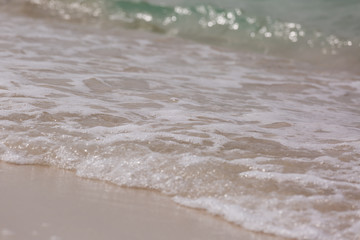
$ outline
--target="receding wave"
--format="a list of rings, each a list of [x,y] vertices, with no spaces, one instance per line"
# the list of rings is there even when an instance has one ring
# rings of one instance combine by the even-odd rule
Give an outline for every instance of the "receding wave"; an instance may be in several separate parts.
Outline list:
[[[359,239],[360,219],[360,74],[321,72],[282,58],[264,56],[260,54],[246,54],[166,35],[178,29],[193,38],[210,35],[215,39],[227,39],[226,34],[233,33],[239,41],[246,41],[248,33],[259,20],[250,25],[243,10],[226,10],[207,5],[174,7],[137,3],[88,1],[83,2],[33,0],[22,5],[10,2],[0,9],[0,160],[20,164],[41,164],[74,170],[79,176],[109,181],[122,186],[157,190],[172,197],[178,203],[195,208],[201,208],[247,229],[296,239],[345,240]],[[159,34],[117,28],[119,24],[131,27],[148,29],[165,33]],[[282,41],[296,44],[285,38],[276,42],[273,36],[262,41],[267,47],[272,39],[280,47]],[[223,21],[209,28],[208,22],[223,13]],[[301,32],[302,26],[287,24]],[[173,21],[166,25],[162,22],[168,17]],[[238,30],[230,30],[229,26],[238,26]],[[69,21],[58,21],[57,15]],[[223,29],[223,34],[212,33]],[[72,24],[83,20],[85,24]]]

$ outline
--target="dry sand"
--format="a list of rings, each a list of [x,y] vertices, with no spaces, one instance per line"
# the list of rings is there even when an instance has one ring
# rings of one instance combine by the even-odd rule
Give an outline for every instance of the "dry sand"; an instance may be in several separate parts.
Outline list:
[[[0,239],[9,240],[47,239],[52,240],[69,239],[73,240],[112,239],[204,239],[208,240],[215,239],[279,239],[266,235],[247,231],[204,212],[186,208],[176,204],[168,197],[152,191],[144,190],[123,188],[109,183],[81,178],[76,176],[73,172],[49,167],[35,166],[21,166],[0,162]]]

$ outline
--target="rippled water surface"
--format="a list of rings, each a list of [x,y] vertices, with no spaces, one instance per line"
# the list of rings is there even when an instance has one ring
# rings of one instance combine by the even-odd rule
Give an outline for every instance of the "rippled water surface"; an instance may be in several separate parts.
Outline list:
[[[45,164],[74,170],[81,176],[110,181],[122,186],[155,189],[172,197],[177,203],[196,208],[201,208],[248,229],[298,239],[360,239],[360,78],[357,74],[319,71],[294,60],[241,52],[194,42],[170,36],[81,23],[72,23],[49,17],[34,17],[33,12],[20,14],[2,10],[0,14],[0,160],[23,164]]]

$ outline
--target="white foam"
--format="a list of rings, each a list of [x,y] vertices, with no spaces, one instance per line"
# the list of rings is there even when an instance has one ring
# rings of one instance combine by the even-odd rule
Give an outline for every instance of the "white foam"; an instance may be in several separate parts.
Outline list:
[[[296,66],[273,59],[260,59],[259,55],[248,58],[240,53],[217,50],[210,47],[162,36],[131,32],[119,35],[105,30],[80,28],[69,25],[63,28],[39,20],[17,19],[0,14],[0,21],[7,24],[0,26],[0,41],[13,47],[3,50],[10,58],[0,58],[0,126],[0,160],[21,164],[46,164],[74,170],[80,176],[110,181],[123,186],[156,189],[171,196],[181,204],[206,210],[249,229],[299,239],[349,239],[358,237],[360,167],[358,163],[360,151],[358,96],[359,85],[357,81],[344,79],[342,75],[327,76],[306,70],[296,70]],[[275,64],[286,64],[279,70],[267,69],[257,64],[257,60]],[[87,40],[79,42],[85,35]]]

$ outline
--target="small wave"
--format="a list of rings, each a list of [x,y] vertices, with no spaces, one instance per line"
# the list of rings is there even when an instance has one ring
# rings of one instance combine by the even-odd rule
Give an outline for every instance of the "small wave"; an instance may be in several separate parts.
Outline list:
[[[220,8],[211,4],[202,4],[186,6],[178,5],[170,6],[159,5],[143,2],[104,0],[29,0],[25,3],[31,8],[39,10],[44,14],[52,16],[57,16],[69,21],[78,21],[104,24],[114,26],[119,26],[136,29],[143,29],[158,33],[174,35],[210,44],[239,49],[245,51],[262,53],[310,61],[321,65],[342,66],[355,69],[359,62],[359,58],[357,53],[360,49],[360,42],[356,39],[342,38],[335,34],[326,34],[320,30],[312,29],[296,22],[286,21],[268,16],[254,16],[247,13],[246,9],[236,8]]]

